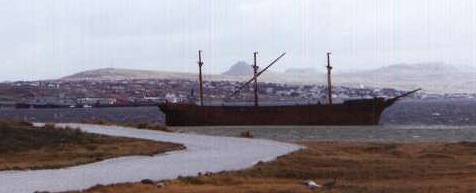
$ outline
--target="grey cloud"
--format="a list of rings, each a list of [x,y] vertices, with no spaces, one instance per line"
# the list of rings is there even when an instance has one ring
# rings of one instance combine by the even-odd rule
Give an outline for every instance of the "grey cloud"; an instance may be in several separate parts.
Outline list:
[[[56,78],[82,70],[105,67],[195,71],[196,49],[205,49],[208,73],[223,71],[238,60],[250,60],[252,51],[260,51],[260,63],[266,63],[282,51],[288,51],[288,56],[275,68],[281,70],[291,67],[316,67],[325,63],[325,51],[333,51],[337,69],[352,69],[373,68],[394,63],[440,61],[448,63],[474,65],[476,40],[476,2],[469,0],[452,1],[448,0],[395,1],[391,0],[260,0],[112,0],[0,0],[0,52],[1,80]]]

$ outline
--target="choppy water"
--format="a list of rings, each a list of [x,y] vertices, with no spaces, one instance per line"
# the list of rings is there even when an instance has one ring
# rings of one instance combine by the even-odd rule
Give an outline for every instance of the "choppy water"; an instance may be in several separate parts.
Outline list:
[[[257,138],[263,138],[284,141],[356,141],[379,142],[449,142],[472,141],[476,141],[476,127],[472,126],[347,126],[343,127],[335,126],[281,126],[277,127],[267,126],[265,127],[174,127],[173,129],[179,132],[196,133],[209,135],[228,136],[239,136],[242,132],[249,131]]]
[[[286,141],[317,140],[338,140],[361,141],[394,142],[410,142],[433,141],[447,142],[466,141],[476,141],[476,100],[447,100],[443,101],[401,101],[386,110],[383,115],[379,126],[366,126],[332,127],[328,126],[314,127],[217,127],[175,128],[179,131],[214,135],[237,136],[244,131],[251,131],[256,137]],[[95,109],[42,109],[38,110],[24,109],[19,110],[11,109],[0,109],[0,119],[16,119],[43,122],[78,122],[96,120],[102,120],[115,123],[163,123],[164,117],[158,107],[139,107],[137,108],[117,108]]]
[[[446,100],[442,101],[404,101],[398,102],[384,112],[381,122],[384,125],[407,125],[426,126],[430,125],[449,126],[476,126],[476,100]]]

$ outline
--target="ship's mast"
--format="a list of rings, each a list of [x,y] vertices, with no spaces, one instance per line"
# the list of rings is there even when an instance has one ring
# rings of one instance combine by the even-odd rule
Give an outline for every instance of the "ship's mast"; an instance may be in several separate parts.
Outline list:
[[[330,64],[330,57],[331,53],[329,51],[327,54],[327,71],[328,87],[328,100],[329,104],[332,104],[332,91],[331,74],[332,66]]]
[[[205,105],[203,103],[203,84],[202,71],[202,67],[204,63],[203,64],[202,57],[202,50],[199,50],[199,59],[198,63],[199,67],[199,78],[200,100],[200,104],[201,106]]]
[[[255,52],[253,53],[254,55],[254,63],[252,67],[253,67],[254,73],[254,99],[255,105],[257,108],[258,104],[258,80],[257,82],[258,70],[259,68],[257,64],[257,54],[259,53]]]
[[[257,78],[273,65],[278,62],[281,58],[285,56],[286,53],[284,53],[279,56],[279,57],[274,60],[267,66],[260,71],[260,72],[255,73],[255,75],[249,80],[240,86],[236,88],[236,89],[229,97],[234,96],[240,92],[241,90],[249,85],[253,82],[256,82],[257,84]],[[256,65],[257,68],[256,61],[256,57],[257,53],[255,53],[255,65],[252,65],[253,68]],[[256,70],[254,71],[256,72]],[[256,93],[257,95],[257,92]]]

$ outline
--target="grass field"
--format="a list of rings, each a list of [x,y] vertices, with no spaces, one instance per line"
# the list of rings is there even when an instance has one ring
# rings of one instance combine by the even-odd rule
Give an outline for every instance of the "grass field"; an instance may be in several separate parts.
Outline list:
[[[158,188],[156,184],[121,184],[109,186],[98,186],[85,192],[90,193],[299,193],[320,192],[351,193],[448,193],[453,192],[476,193],[476,143],[437,144],[433,143],[403,144],[383,144],[339,142],[306,142],[307,149],[280,158],[274,162],[266,163],[261,163],[252,168],[242,171],[226,172],[209,176],[193,177],[186,177],[166,183],[165,187]],[[312,191],[304,185],[304,181],[313,180],[320,184],[331,182],[337,177],[335,186]]]
[[[94,162],[111,158],[129,155],[153,155],[164,152],[174,150],[183,149],[182,145],[133,139],[112,137],[85,133],[73,128],[57,128],[53,125],[49,125],[39,128],[33,127],[30,123],[12,122],[0,122],[0,170],[16,170],[37,169],[58,168]]]

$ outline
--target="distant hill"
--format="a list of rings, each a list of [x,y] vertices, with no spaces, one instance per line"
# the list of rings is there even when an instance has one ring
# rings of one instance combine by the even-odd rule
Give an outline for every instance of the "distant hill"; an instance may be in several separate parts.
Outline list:
[[[61,78],[63,80],[115,80],[138,79],[181,79],[196,80],[198,77],[198,73],[173,72],[167,71],[138,70],[132,69],[105,68],[104,68],[103,69],[99,69],[80,72],[72,75]],[[242,81],[245,77],[232,76],[222,75],[208,74],[204,74],[205,80],[225,80]]]
[[[243,61],[240,61],[235,64],[231,66],[229,70],[228,70],[221,74],[223,75],[232,76],[250,76],[253,74],[253,70],[250,64],[247,63]]]
[[[407,64],[403,63],[405,64],[397,64],[384,67],[374,70],[372,71],[375,73],[396,73],[408,75],[418,75],[439,74],[456,73],[461,72],[461,70],[455,66],[442,63],[423,63],[411,64]]]
[[[358,72],[340,74],[336,76],[336,81],[344,84],[361,85],[371,85],[379,87],[389,87],[401,89],[410,89],[418,87],[424,88],[427,92],[436,92],[440,93],[449,92],[476,92],[475,87],[476,75],[473,69],[467,69],[442,63],[417,63],[415,64],[397,64],[384,67],[378,69]]]
[[[426,91],[440,93],[457,92],[476,93],[476,70],[463,66],[460,67],[441,63],[419,63],[415,64],[396,64],[371,70],[333,74],[333,83],[336,85],[359,87],[363,86],[370,87],[405,89],[407,90],[421,87]],[[82,72],[62,78],[66,80],[130,79],[184,79],[197,80],[197,73],[190,73],[121,69],[109,68],[101,69]],[[326,84],[326,74],[310,68],[294,68],[281,72],[269,71],[259,78],[261,82],[269,82],[299,84]],[[204,80],[218,80],[241,81],[248,80],[252,75],[252,69],[250,65],[244,62],[238,62],[225,72],[221,74],[212,75],[208,74],[204,75]]]
[[[64,77],[61,79],[70,80],[100,80],[105,79],[103,80],[109,79],[113,80],[124,79],[147,79],[164,78],[168,78],[172,79],[177,78],[192,78],[193,74],[189,73],[171,72],[158,71],[140,70],[125,69],[107,68],[102,69],[92,70],[80,72],[69,76]]]

